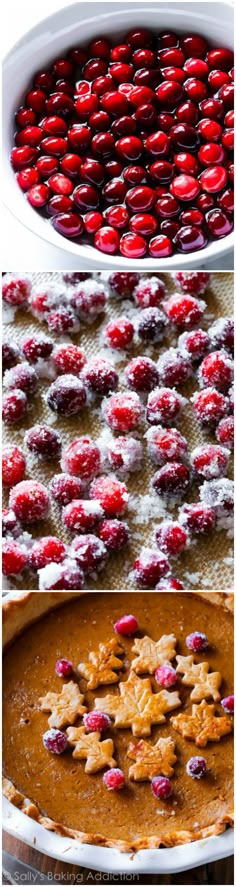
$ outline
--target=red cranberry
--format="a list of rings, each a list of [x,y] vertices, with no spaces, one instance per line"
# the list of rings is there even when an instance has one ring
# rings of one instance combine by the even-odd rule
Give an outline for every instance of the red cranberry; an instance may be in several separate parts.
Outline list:
[[[215,515],[214,510],[210,507],[201,503],[190,503],[192,504],[182,506],[179,513],[179,520],[190,532],[198,534],[204,534],[209,532],[215,527]]]
[[[164,32],[158,35],[158,41],[159,47],[162,49],[177,46],[179,42],[176,34],[172,32],[168,32],[166,33]]]
[[[171,557],[175,557],[181,554],[186,547],[187,543],[187,534],[186,532],[177,521],[165,521],[157,528],[155,536],[157,544],[161,551]]]
[[[229,112],[228,110],[225,116],[224,123],[224,124],[226,128],[230,128],[230,129],[234,127],[234,112],[233,110],[229,110]]]
[[[104,511],[107,517],[114,517],[117,515],[122,514],[126,509],[128,501],[128,492],[125,484],[111,477],[101,476],[93,481],[90,488],[90,497],[97,500]]]
[[[223,350],[219,350],[207,355],[204,359],[199,370],[199,380],[201,387],[213,386],[220,391],[227,391],[233,378],[233,361],[229,354]]]
[[[171,113],[161,112],[162,113],[158,114],[157,121],[158,128],[163,131],[168,133],[170,129],[174,124],[175,120],[173,115]]]
[[[186,78],[186,76],[185,72],[182,68],[174,66],[169,66],[162,69],[162,73],[164,80],[176,81],[181,84],[183,84]]]
[[[42,458],[54,458],[60,454],[61,450],[61,439],[59,433],[47,426],[36,424],[26,432],[25,439],[26,445],[30,451]]]
[[[124,180],[128,185],[132,186],[137,185],[146,180],[146,172],[144,168],[140,166],[136,165],[133,165],[126,168],[123,173]]]
[[[116,144],[116,150],[118,155],[122,160],[132,162],[137,160],[141,157],[143,150],[142,140],[132,135],[129,136],[119,139]]]
[[[16,364],[20,353],[19,349],[15,342],[6,342],[6,341],[2,343],[2,367],[3,371],[10,368]]]
[[[133,64],[137,69],[154,67],[155,63],[155,56],[152,50],[145,48],[141,48],[134,51],[132,56],[132,60]]]
[[[158,131],[151,134],[146,140],[145,147],[148,152],[154,156],[158,156],[163,157],[168,156],[170,152],[170,140],[169,136],[165,133],[161,131]]]
[[[197,419],[202,426],[216,426],[218,423],[225,415],[228,411],[228,404],[225,396],[217,390],[212,387],[208,387],[202,391],[196,392],[192,399],[193,401],[194,412]]]
[[[78,478],[65,473],[54,475],[49,485],[50,492],[53,498],[57,501],[60,506],[65,506],[74,499],[80,499],[82,491],[82,486],[81,482]]]
[[[126,42],[131,45],[134,49],[150,47],[153,45],[153,33],[149,30],[145,28],[138,29],[134,29],[130,31],[126,37]]]
[[[232,67],[234,59],[233,51],[226,48],[217,48],[209,51],[207,57],[207,62],[210,68],[215,70],[219,68],[220,70],[227,71]]]
[[[194,102],[198,103],[202,101],[206,98],[208,90],[206,84],[202,80],[195,77],[189,77],[186,81],[185,79],[184,88],[185,92],[188,98]]]
[[[169,133],[172,142],[175,148],[190,150],[194,151],[198,148],[199,138],[198,134],[195,128],[186,123],[179,123],[175,126],[172,126]]]
[[[30,91],[26,96],[26,105],[31,109],[37,114],[43,113],[45,106],[46,94],[40,89],[36,89]]]
[[[184,65],[184,70],[190,77],[194,77],[200,80],[205,80],[208,76],[209,72],[209,68],[207,63],[201,59],[192,57],[186,59]]]
[[[124,298],[128,298],[132,296],[134,288],[139,283],[140,275],[134,272],[115,272],[109,276],[108,281],[112,294],[117,297]]]
[[[103,782],[107,789],[115,791],[122,789],[125,785],[125,776],[123,772],[120,768],[113,768],[103,774]]]
[[[208,98],[203,100],[200,104],[200,108],[202,116],[207,118],[208,117],[212,119],[217,121],[221,121],[224,115],[224,104],[222,100],[214,97],[212,98]]]
[[[181,328],[187,329],[197,324],[202,318],[205,307],[206,307],[205,302],[196,299],[190,295],[185,295],[174,293],[164,304],[164,309],[170,321]]]
[[[87,184],[81,184],[74,189],[73,195],[73,199],[76,205],[82,213],[88,210],[98,209],[99,201],[99,197],[96,188],[91,185]]]
[[[114,348],[124,348],[128,347],[131,343],[133,339],[134,333],[134,327],[132,323],[127,317],[121,317],[117,319],[109,322],[106,326],[104,330],[105,340],[107,344]]]
[[[119,551],[129,540],[129,532],[126,524],[123,522],[116,519],[111,520],[107,519],[102,522],[99,526],[98,531],[99,538],[102,540],[105,545],[108,552],[113,551]]]
[[[114,90],[115,84],[110,74],[106,74],[95,79],[92,84],[92,93],[94,93],[99,97],[104,95],[108,92],[110,92]]]
[[[176,66],[181,68],[184,64],[185,58],[184,54],[181,49],[176,46],[170,47],[164,49],[159,52],[159,56],[160,64],[161,68],[171,65]]]
[[[65,196],[56,195],[49,200],[47,207],[47,211],[50,216],[53,216],[64,213],[68,213],[73,210],[73,202],[69,197]]]
[[[139,213],[132,218],[130,222],[130,228],[132,232],[146,236],[153,235],[156,231],[158,227],[158,223],[154,216],[150,214],[146,213]]]
[[[137,329],[138,337],[145,343],[154,343],[161,340],[165,332],[165,328],[167,323],[165,316],[159,308],[153,307],[142,309],[139,315]]]
[[[150,255],[156,258],[164,258],[172,255],[173,249],[172,244],[170,238],[163,234],[161,234],[151,240],[149,244],[149,249]]]
[[[214,93],[219,92],[218,91],[224,84],[229,83],[230,83],[230,78],[228,74],[227,73],[216,69],[209,72],[208,82],[213,92]]]
[[[77,415],[86,403],[86,394],[85,389],[80,379],[71,374],[66,374],[59,377],[49,388],[47,394],[47,403],[50,409],[57,413],[67,416]]]
[[[135,438],[129,437],[118,437],[109,443],[107,453],[108,462],[115,471],[120,471],[122,475],[131,472],[139,470],[141,468],[143,460],[143,450],[141,442]]]
[[[179,220],[182,226],[190,225],[197,226],[201,227],[203,225],[204,221],[204,216],[202,212],[198,209],[195,209],[193,206],[191,209],[187,209],[183,211],[180,215]]]
[[[159,580],[169,572],[169,564],[165,555],[158,551],[144,548],[134,563],[133,572],[133,578],[138,587],[146,589],[153,589]]]
[[[199,58],[205,57],[206,53],[208,49],[208,44],[204,37],[194,33],[185,35],[180,39],[180,45],[186,58],[192,57]]]
[[[17,171],[29,166],[35,163],[37,159],[38,153],[37,149],[29,146],[20,147],[20,148],[14,147],[11,153],[11,160],[13,168]]]
[[[111,227],[107,226],[101,228],[95,233],[94,242],[95,247],[100,251],[111,255],[117,253],[119,246],[119,240],[120,240],[118,232]]]
[[[67,504],[63,509],[62,514],[62,519],[66,527],[70,530],[79,533],[86,533],[94,529],[99,520],[103,517],[103,510],[98,501],[92,503],[88,500],[80,500],[74,499]]]
[[[90,234],[94,234],[95,233],[102,227],[103,223],[103,217],[101,213],[95,211],[91,211],[85,214],[83,221],[85,230]]]
[[[183,152],[178,154],[174,155],[174,161],[175,165],[180,173],[184,173],[189,177],[198,175],[199,169],[199,165],[197,159],[193,155],[186,152]]]
[[[173,179],[173,180],[170,186],[170,190],[173,195],[177,198],[183,201],[187,200],[194,200],[198,195],[200,191],[200,185],[198,181],[193,177],[189,175],[183,174]]]
[[[140,235],[136,233],[129,233],[122,236],[120,243],[120,250],[121,254],[127,258],[135,259],[141,257],[145,255],[147,251],[147,244],[145,239]]]
[[[2,403],[2,417],[3,421],[7,424],[11,424],[17,422],[23,418],[26,412],[27,406],[27,399],[25,394],[23,390],[15,388],[7,394],[3,396]]]
[[[41,125],[42,130],[45,135],[62,136],[67,134],[68,127],[66,122],[60,116],[54,115],[50,117],[46,117],[43,121]]]
[[[210,119],[210,114],[208,119],[207,117],[200,121],[198,126],[198,130],[202,138],[206,141],[213,142],[217,142],[221,139],[222,133],[222,127],[215,119]]]
[[[55,157],[51,156],[40,156],[36,163],[36,167],[39,173],[43,178],[47,178],[58,170],[58,161]]]
[[[104,111],[100,110],[101,111],[95,112],[93,113],[89,119],[89,124],[91,128],[95,130],[95,132],[102,132],[109,129],[110,125],[110,118],[108,114]]]
[[[35,541],[30,552],[29,559],[29,565],[30,569],[35,570],[41,569],[49,563],[60,563],[65,559],[66,553],[66,548],[63,542],[56,537],[50,536],[45,536],[44,538]]]
[[[104,166],[98,161],[94,159],[85,159],[82,163],[80,169],[80,175],[81,181],[87,183],[99,186],[103,185],[104,179]]]
[[[140,106],[147,104],[151,104],[155,101],[156,97],[154,90],[149,87],[151,86],[145,85],[135,85],[132,89],[129,95],[129,101],[136,109]],[[145,76],[144,78],[146,82],[147,76],[147,71],[145,71]],[[134,78],[137,84],[137,72]],[[147,79],[150,80],[150,74]]]
[[[120,84],[121,83],[126,83],[132,81],[134,72],[134,69],[132,64],[124,62],[116,62],[110,66],[109,70],[111,75],[116,82]]]
[[[137,391],[149,391],[157,385],[158,385],[158,373],[155,362],[146,356],[139,356],[132,359],[125,369],[125,376],[129,387]]]
[[[174,462],[170,462],[167,464],[160,468],[153,477],[152,484],[154,489],[160,496],[169,497],[182,497],[188,489],[190,481],[190,473],[188,467],[182,463]]]
[[[45,519],[48,515],[50,505],[48,492],[45,486],[37,481],[30,480],[26,480],[19,483],[10,491],[9,504],[15,513],[16,517],[23,523],[30,523],[39,520]]]
[[[157,200],[155,209],[158,215],[162,218],[171,218],[179,214],[180,209],[180,205],[176,198],[172,195],[168,195]]]
[[[210,343],[209,334],[200,329],[184,333],[179,337],[178,344],[180,351],[188,355],[192,361],[198,360],[204,357],[209,348]]]
[[[58,372],[67,373],[72,373],[79,376],[81,370],[84,365],[86,360],[85,355],[82,349],[75,345],[68,343],[57,347],[53,354],[53,360],[55,365]]]
[[[69,144],[72,150],[76,152],[77,150],[82,153],[84,153],[89,149],[91,141],[91,132],[89,128],[83,125],[74,125],[68,132],[68,138]]]
[[[232,129],[227,129],[223,132],[222,137],[222,144],[224,148],[228,151],[233,151],[234,147],[234,130]]]
[[[126,198],[126,202],[129,209],[135,212],[143,211],[151,209],[154,205],[155,201],[155,191],[151,188],[145,185],[141,185],[132,189],[127,193]]]
[[[209,210],[206,217],[207,227],[211,236],[215,238],[219,238],[224,237],[232,231],[233,227],[233,223],[222,210],[219,209]]]
[[[91,58],[108,58],[110,53],[111,47],[110,41],[104,37],[98,37],[91,42],[89,46],[89,52]]]
[[[201,174],[200,180],[202,188],[206,191],[212,193],[218,192],[226,185],[227,181],[227,172],[225,168],[220,165],[215,166],[210,166],[205,170]]]
[[[88,437],[80,437],[71,442],[62,452],[61,466],[63,471],[81,478],[81,480],[86,481],[92,479],[99,471],[101,464],[101,455],[98,446]]]
[[[127,46],[127,44],[121,44],[112,48],[110,54],[110,60],[113,62],[120,62],[122,61],[127,62],[131,59],[132,55],[132,51],[130,46]]]
[[[48,116],[59,115],[59,116],[66,117],[74,111],[74,103],[72,98],[62,92],[58,91],[52,94],[46,101],[46,111]]]
[[[46,205],[49,199],[50,195],[50,191],[48,186],[44,184],[38,184],[33,186],[28,190],[27,194],[27,198],[30,203],[33,207],[40,208]]]
[[[200,445],[193,450],[191,454],[191,464],[196,474],[202,479],[210,480],[212,478],[224,476],[227,472],[229,453],[222,447],[212,444],[203,444],[205,445]]]
[[[11,487],[20,482],[23,478],[25,473],[26,463],[24,455],[22,450],[17,446],[12,446],[8,445],[3,447],[2,454],[2,479],[3,485]]]
[[[130,614],[119,618],[117,622],[115,623],[114,627],[115,631],[122,635],[127,636],[131,636],[137,632],[139,628],[138,623],[136,617]]]
[[[230,449],[234,448],[234,421],[233,416],[228,416],[230,417],[223,418],[219,423],[216,430],[216,437],[220,444]]]
[[[118,118],[124,115],[129,114],[129,104],[127,99],[124,95],[119,92],[113,91],[112,90],[107,92],[102,96],[101,100],[101,104],[102,110],[106,111],[112,117]]]
[[[183,87],[178,81],[174,80],[165,80],[156,88],[156,95],[159,103],[164,105],[167,109],[171,108],[175,108],[178,103],[182,100],[184,93]]]
[[[103,196],[107,204],[111,203],[113,204],[118,203],[122,203],[126,195],[127,187],[125,183],[121,180],[114,179],[107,183],[103,189]]]
[[[214,199],[211,195],[206,193],[201,193],[203,194],[200,194],[196,201],[196,204],[199,210],[205,213],[209,210],[214,206]]]
[[[115,206],[106,211],[106,219],[109,224],[118,229],[122,229],[126,228],[130,219],[130,215],[126,209],[122,206]]]
[[[12,575],[16,575],[22,572],[27,565],[28,560],[28,556],[27,551],[25,547],[14,540],[6,539],[2,544],[2,571],[4,576]]]
[[[67,153],[68,147],[68,142],[66,138],[61,137],[57,136],[58,137],[48,137],[43,139],[41,143],[41,148],[45,154],[55,155],[60,157]]]
[[[16,115],[16,120],[17,126],[23,129],[28,126],[36,124],[37,117],[35,112],[28,108],[21,107],[18,111]]]
[[[112,429],[123,432],[130,431],[134,429],[140,422],[142,414],[142,409],[139,397],[136,392],[121,392],[123,393],[114,394],[108,399],[103,402],[102,408],[102,412],[105,420]]]
[[[176,108],[176,116],[178,123],[190,125],[192,127],[197,124],[199,118],[199,114],[198,109],[196,104],[190,100],[186,100]]]
[[[33,185],[39,184],[39,174],[37,169],[29,167],[20,171],[17,175],[17,181],[22,190],[25,191],[29,190]]]
[[[91,358],[86,365],[81,374],[81,378],[85,385],[87,387],[95,394],[104,396],[117,389],[118,385],[118,375],[112,362],[100,356],[95,358]]]
[[[54,589],[70,589],[77,590],[82,588],[84,584],[84,575],[81,569],[75,560],[65,559],[62,564],[48,564],[46,567],[39,571],[39,589],[44,591]]]
[[[69,196],[73,190],[73,185],[70,179],[62,174],[58,173],[52,176],[48,180],[48,185],[52,191],[56,194]]]
[[[73,212],[62,212],[57,215],[52,221],[53,226],[58,232],[60,234],[67,237],[76,237],[82,234],[83,228],[83,222],[81,216]]]
[[[207,244],[207,239],[203,231],[196,226],[183,226],[177,233],[174,239],[174,242],[180,252],[190,252],[204,248]]]
[[[94,58],[94,59],[88,61],[85,65],[83,69],[83,75],[87,81],[94,81],[98,77],[103,76],[107,74],[108,67],[107,62],[101,59]]]
[[[162,428],[160,425],[150,428],[146,434],[148,450],[150,456],[153,462],[158,465],[164,464],[168,461],[181,461],[186,456],[187,450],[187,442],[177,429]],[[150,400],[148,408],[150,410],[153,404],[154,407],[154,399],[151,404]],[[155,395],[153,392],[153,399]]]
[[[87,94],[81,96],[76,100],[75,105],[76,113],[80,120],[86,122],[92,114],[98,111],[99,107],[99,101],[97,95],[87,93]]]
[[[149,172],[153,179],[159,183],[163,185],[168,182],[173,178],[174,172],[174,165],[168,161],[164,160],[156,161],[149,166]],[[165,195],[165,189],[164,191],[164,197]]]

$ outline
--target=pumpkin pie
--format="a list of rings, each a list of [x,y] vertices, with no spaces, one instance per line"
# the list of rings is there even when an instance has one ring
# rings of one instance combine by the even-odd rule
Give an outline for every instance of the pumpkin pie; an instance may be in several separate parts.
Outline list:
[[[4,792],[10,801],[48,830],[86,842],[130,851],[161,846],[169,847],[219,834],[232,824],[232,781],[233,753],[232,726],[233,658],[233,595],[222,592],[146,592],[27,592],[3,603],[4,666],[3,671],[3,736]],[[119,621],[124,614],[134,614],[129,618]]]

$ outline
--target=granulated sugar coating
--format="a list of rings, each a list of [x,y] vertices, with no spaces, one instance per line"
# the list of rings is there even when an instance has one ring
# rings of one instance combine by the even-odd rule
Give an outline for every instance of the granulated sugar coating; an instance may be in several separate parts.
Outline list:
[[[213,510],[210,531],[194,533],[188,526],[188,543],[176,558],[168,557],[163,582],[170,583],[173,577],[185,587],[229,588],[233,581],[231,493],[232,461],[227,442],[221,440],[215,423],[204,425],[196,418],[192,396],[201,391],[199,367],[209,353],[223,350],[231,367],[233,295],[233,274],[212,274],[209,280],[197,281],[198,293],[189,279],[189,295],[195,298],[203,297],[206,304],[202,316],[193,329],[210,333],[193,341],[193,354],[185,347],[186,333],[166,320],[165,304],[175,292],[186,294],[186,289],[176,275],[164,274],[155,282],[152,275],[141,275],[113,274],[113,289],[109,288],[108,274],[94,274],[87,278],[83,300],[83,275],[75,280],[58,273],[19,274],[19,280],[28,279],[32,285],[31,306],[27,307],[24,301],[17,306],[10,289],[4,304],[5,321],[4,344],[16,342],[20,352],[16,349],[6,366],[8,372],[4,398],[14,397],[15,389],[7,386],[16,375],[19,397],[26,401],[27,411],[20,410],[19,421],[4,411],[4,445],[21,448],[25,456],[26,468],[23,480],[41,483],[50,499],[49,514],[42,520],[20,524],[17,535],[6,528],[7,539],[20,545],[21,560],[30,559],[31,542],[44,537],[54,537],[65,544],[65,561],[45,565],[38,574],[24,567],[22,572],[12,574],[8,559],[6,583],[11,587],[24,589],[81,588],[83,583],[97,589],[126,589],[138,574],[132,568],[144,549],[164,559],[157,545],[158,530],[164,522],[177,521],[184,526],[183,507],[198,502],[201,509]],[[91,563],[92,572],[86,573],[75,556],[78,538],[83,542],[81,531],[68,529],[65,519],[65,509],[70,509],[71,496],[81,503],[83,514],[93,515],[93,528],[83,530],[105,545],[100,564]],[[153,476],[170,461],[190,468],[190,482],[178,500],[171,495],[167,498],[152,486]],[[206,479],[193,468],[194,454],[203,446],[225,447],[225,458],[221,459],[222,477],[213,472],[213,479]],[[168,388],[182,398],[180,410],[170,422],[158,414],[152,418],[146,411],[154,392]],[[81,437],[88,453],[101,453],[87,480],[80,470],[68,468],[68,446]],[[46,427],[60,443],[61,451],[43,458],[25,444],[30,440],[28,431],[36,426]],[[134,337],[126,347],[110,348],[103,333],[107,324],[126,316],[134,328]],[[126,369],[136,357],[147,357],[153,373],[153,386],[147,390],[137,389]],[[125,487],[124,515],[110,502],[111,513],[102,506],[96,477],[111,478],[111,496]],[[76,321],[72,329],[62,332],[48,327],[48,315],[63,308],[70,310]],[[36,391],[24,391],[17,367],[28,366],[34,346],[37,358],[31,370],[36,374]],[[122,428],[107,420],[107,404],[118,396],[122,414]],[[61,500],[54,495],[52,481],[55,476],[71,478],[72,485],[65,490]],[[166,379],[164,368],[170,370],[169,357],[182,372],[184,363],[183,382]],[[116,546],[106,546],[106,535],[112,522],[116,531],[125,526]],[[53,342],[53,350],[45,359],[37,354],[37,343],[46,341],[45,336]],[[160,312],[164,322],[156,334],[152,319],[146,323],[147,312]],[[227,390],[217,392],[226,402],[223,421],[230,420],[232,413]],[[134,407],[134,421],[125,428],[127,395],[129,404]],[[221,492],[230,496],[230,512],[222,509]],[[68,364],[64,365],[66,344],[80,349],[68,355]],[[9,510],[9,487],[4,487],[4,508]],[[76,401],[76,412],[70,412],[67,401],[72,395]],[[59,393],[59,405],[51,402],[50,388]],[[90,304],[95,283],[97,305]],[[22,346],[30,340],[30,355]],[[58,357],[63,345],[62,365]],[[99,377],[99,361],[102,356],[103,361]],[[142,283],[145,279],[145,291],[142,298]],[[23,542],[27,529],[27,547]],[[130,440],[129,451],[124,443]],[[4,285],[10,280],[6,274]],[[161,358],[168,351],[168,359]]]

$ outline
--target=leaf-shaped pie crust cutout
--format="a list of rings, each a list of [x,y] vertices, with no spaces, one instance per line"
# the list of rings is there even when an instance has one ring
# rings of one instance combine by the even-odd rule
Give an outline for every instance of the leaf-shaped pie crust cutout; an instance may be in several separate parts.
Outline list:
[[[119,728],[131,727],[134,736],[147,736],[151,734],[151,725],[166,722],[165,713],[181,705],[181,701],[177,691],[171,692],[164,690],[155,694],[153,693],[150,678],[141,679],[131,670],[128,680],[119,684],[120,692],[120,696],[115,694],[102,697],[95,699],[95,709],[108,714],[115,719],[115,726]]]
[[[173,726],[176,731],[182,734],[185,739],[193,740],[198,747],[205,747],[208,741],[220,741],[221,737],[231,732],[233,727],[232,722],[228,716],[215,716],[215,705],[210,705],[204,700],[198,705],[194,704],[192,707],[192,712],[191,716],[182,711],[178,716],[174,716],[170,719]]]
[[[100,643],[97,651],[91,651],[87,661],[79,663],[78,668],[79,674],[87,680],[89,689],[95,689],[101,684],[110,684],[118,681],[119,677],[116,671],[121,669],[124,666],[119,657],[124,656],[124,651],[116,639],[117,638],[113,638],[106,643]]]
[[[52,713],[48,721],[50,727],[60,728],[70,724],[74,724],[78,716],[87,711],[87,708],[83,705],[84,697],[81,693],[78,685],[75,682],[71,681],[63,685],[61,693],[49,692],[38,700],[42,711]]]
[[[140,739],[137,743],[131,742],[128,748],[127,754],[129,758],[133,759],[136,763],[131,766],[129,770],[129,777],[135,781],[152,780],[155,776],[162,775],[166,777],[172,776],[174,771],[173,766],[177,759],[174,753],[175,743],[171,737],[161,738],[152,746],[147,741]]]
[[[73,758],[78,759],[86,759],[85,772],[91,774],[97,772],[105,767],[116,767],[116,762],[112,755],[113,755],[114,747],[112,739],[108,738],[102,741],[100,732],[96,731],[87,734],[84,726],[77,728],[70,727],[66,730],[69,745],[74,746]]]
[[[132,670],[139,674],[148,673],[153,674],[158,667],[163,664],[171,664],[171,660],[175,657],[176,653],[175,649],[176,641],[174,634],[164,635],[156,642],[152,640],[149,636],[145,636],[142,638],[135,638],[133,647],[132,648],[133,652],[139,655],[132,661],[131,666]]]
[[[220,672],[209,672],[209,663],[203,662],[196,664],[192,655],[186,657],[178,655],[176,658],[178,664],[176,670],[177,674],[183,674],[182,682],[186,685],[194,688],[189,696],[194,702],[199,702],[203,699],[213,698],[216,703],[221,699],[219,689],[222,680]]]

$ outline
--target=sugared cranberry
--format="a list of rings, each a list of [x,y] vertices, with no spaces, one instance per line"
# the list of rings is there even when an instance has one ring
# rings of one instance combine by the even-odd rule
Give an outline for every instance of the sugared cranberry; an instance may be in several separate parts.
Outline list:
[[[228,411],[228,404],[225,396],[217,390],[212,387],[208,387],[203,390],[194,394],[192,398],[195,416],[202,426],[215,426],[225,416]]]
[[[174,686],[177,680],[177,676],[176,671],[172,666],[164,664],[158,667],[155,672],[155,678],[158,684],[166,689],[170,688]]]
[[[38,377],[34,369],[26,362],[24,363],[18,364],[7,371],[4,376],[4,386],[9,389],[13,389],[16,388],[22,390],[26,394],[30,394],[35,393],[38,386]]]
[[[223,708],[226,713],[233,714],[234,712],[234,695],[230,695],[221,700],[221,704]]]
[[[113,394],[110,398],[103,401],[102,408],[102,413],[105,420],[112,429],[124,432],[133,430],[140,422],[142,414],[142,407],[137,392],[123,392],[118,394]]]
[[[167,556],[174,557],[178,556],[186,548],[188,536],[186,532],[180,524],[176,521],[166,521],[159,525],[156,531],[156,541],[158,546]]]
[[[186,767],[186,772],[190,777],[200,779],[206,773],[207,767],[205,758],[198,756],[192,756],[188,761]]]
[[[29,450],[41,458],[47,459],[54,458],[60,454],[61,450],[61,438],[58,432],[51,428],[45,425],[36,424],[25,433],[25,443]]]
[[[15,514],[12,509],[2,509],[2,537],[10,536],[16,539],[22,533],[22,529],[21,525],[17,519]]]
[[[46,518],[48,515],[50,504],[48,493],[46,487],[37,481],[30,480],[26,480],[17,484],[10,492],[9,504],[15,513],[17,518],[23,523],[29,523]]]
[[[53,361],[57,371],[61,373],[68,373],[72,374],[79,375],[86,361],[86,358],[83,350],[76,345],[67,343],[66,344],[57,346],[54,350],[53,355]]]
[[[175,272],[174,275],[175,282],[182,292],[197,296],[204,294],[210,282],[210,274],[206,272],[198,272],[194,271],[190,272],[183,272]]]
[[[15,541],[6,538],[2,545],[2,570],[4,576],[12,575],[16,575],[22,572],[27,565],[28,559],[28,554],[26,548],[22,545]]]
[[[98,501],[106,516],[109,517],[115,517],[116,515],[123,514],[127,507],[128,501],[128,492],[125,484],[109,476],[101,476],[98,478],[94,479],[91,485],[89,493],[91,498]]]
[[[96,443],[92,441],[90,437],[84,437],[77,438],[62,450],[61,468],[66,472],[80,478],[84,481],[92,479],[99,471],[101,464],[101,456],[99,448]]]
[[[83,536],[76,536],[72,543],[71,550],[71,554],[82,570],[86,573],[90,574],[103,568],[107,554],[106,549],[101,539],[91,533]]]
[[[115,623],[114,628],[116,632],[122,635],[126,635],[130,636],[134,634],[138,631],[139,625],[138,627],[138,622],[135,616],[131,615],[126,615],[119,618],[117,622]]]
[[[125,374],[126,380],[130,388],[131,388],[138,392],[141,391],[149,391],[157,385],[159,377],[156,365],[150,358],[143,356],[138,356],[140,357],[133,358],[125,368]]]
[[[176,419],[186,402],[184,398],[173,389],[165,387],[161,387],[153,390],[148,397],[146,417],[149,424],[154,424],[163,423],[171,426],[173,422]]]
[[[169,320],[177,326],[186,329],[188,329],[197,324],[202,318],[206,306],[205,302],[198,300],[190,295],[180,295],[175,293],[165,302],[163,306]]]
[[[214,386],[217,390],[225,392],[229,387],[233,378],[233,361],[230,355],[222,349],[222,350],[215,351],[205,357],[200,367],[198,375],[201,388]]]
[[[41,539],[35,541],[31,549],[29,556],[29,567],[33,570],[37,570],[43,568],[49,563],[60,563],[65,559],[66,553],[66,547],[62,540],[52,536],[46,536]]]
[[[62,307],[50,312],[47,317],[47,321],[49,329],[52,332],[59,335],[64,332],[68,332],[72,330],[77,330],[78,328],[75,317],[71,309],[62,306]]]
[[[227,478],[222,478],[220,479],[216,479],[209,481],[204,481],[200,489],[200,497],[203,503],[213,508],[218,519],[226,518],[231,516],[234,508],[234,485],[233,481]]]
[[[122,521],[115,519],[108,519],[103,521],[99,526],[98,531],[99,538],[103,541],[108,551],[119,551],[129,540],[129,531],[127,525]]]
[[[212,444],[204,444],[196,447],[191,454],[191,463],[196,474],[201,478],[208,480],[212,478],[222,477],[226,474],[227,470],[229,454],[223,447]]]
[[[88,733],[97,731],[102,732],[106,730],[111,726],[111,722],[110,717],[106,714],[101,712],[95,711],[91,711],[83,715],[83,723]]]
[[[65,750],[67,746],[67,738],[65,734],[58,729],[52,728],[43,734],[43,743],[45,747],[50,753],[58,755],[62,754]]]
[[[220,444],[230,449],[234,447],[234,420],[233,416],[228,416],[230,417],[223,418],[219,423],[216,430],[216,437]]]
[[[25,339],[22,344],[22,351],[27,361],[31,364],[35,364],[38,360],[42,359],[44,360],[50,357],[53,349],[53,341],[48,337],[42,334],[37,336],[35,335]]]
[[[106,292],[103,285],[92,279],[89,279],[76,286],[70,297],[70,303],[76,314],[82,322],[92,323],[104,310],[106,303]]]
[[[11,424],[17,422],[23,418],[26,412],[27,406],[27,399],[25,393],[20,389],[15,388],[7,394],[3,396],[2,401],[2,417],[3,421],[7,424]]]
[[[108,790],[116,791],[122,789],[125,785],[125,777],[123,771],[119,768],[113,768],[108,771],[104,773],[103,780],[104,784]]]
[[[143,459],[143,450],[141,442],[135,438],[129,437],[118,437],[109,443],[107,452],[108,462],[115,471],[119,471],[123,474],[139,470],[141,467]]]
[[[137,330],[138,335],[142,342],[146,344],[153,343],[160,341],[163,337],[167,323],[164,313],[159,308],[153,307],[146,308],[141,311],[138,317]]]
[[[75,499],[80,499],[82,492],[82,486],[81,482],[78,478],[65,473],[54,475],[49,485],[49,489],[52,496],[61,506],[66,506],[70,502]]]
[[[10,273],[4,275],[2,286],[2,295],[3,301],[12,306],[17,306],[26,305],[30,296],[32,287],[30,279],[25,275]]]
[[[23,478],[25,473],[26,463],[25,459],[24,454],[20,447],[14,445],[12,446],[8,445],[3,447],[2,454],[2,479],[3,485],[11,487],[20,482]]]
[[[162,554],[158,551],[144,548],[134,563],[133,572],[133,578],[138,587],[154,589],[158,581],[169,572],[169,564],[167,559],[164,554]]]
[[[134,288],[138,285],[140,277],[139,273],[119,272],[115,272],[109,276],[108,280],[109,286],[113,295],[120,298],[128,298],[132,296]]]
[[[186,456],[187,450],[187,441],[176,428],[168,429],[158,425],[149,429],[146,435],[148,447],[148,451],[153,462],[158,465],[162,465],[169,461],[181,461]]]
[[[106,344],[113,348],[119,348],[123,349],[129,346],[133,340],[134,332],[134,327],[132,322],[126,317],[121,317],[111,321],[106,325],[104,332]]]
[[[84,368],[81,374],[81,378],[85,386],[86,387],[95,394],[104,396],[117,389],[118,385],[118,375],[112,362],[102,357],[98,356],[95,358],[91,358]]]
[[[159,377],[162,384],[168,386],[183,384],[191,376],[192,370],[191,363],[188,357],[183,355],[179,350],[171,347],[162,354],[161,354],[157,363],[157,368],[159,373]]]
[[[161,496],[178,498],[184,495],[188,489],[190,481],[190,473],[188,467],[182,463],[174,462],[170,462],[158,470],[154,476],[152,481],[152,485],[155,491]]]
[[[158,306],[163,299],[165,294],[165,286],[162,280],[156,276],[152,276],[148,279],[141,280],[134,290],[133,294],[135,301],[139,307],[146,308]]]
[[[12,367],[17,363],[18,358],[20,354],[20,350],[15,342],[4,341],[2,344],[2,367],[3,371]]]
[[[179,513],[179,519],[182,525],[187,528],[190,533],[203,534],[210,532],[215,526],[215,515],[214,510],[210,507],[201,503],[193,503],[191,504],[182,506]]]
[[[39,589],[44,591],[54,589],[60,590],[69,589],[77,590],[82,588],[84,584],[84,575],[79,565],[76,561],[68,558],[61,564],[49,564],[41,570],[39,572]]]
[[[161,776],[157,776],[152,779],[151,786],[153,792],[156,797],[160,800],[165,800],[169,798],[172,794],[172,787],[169,778]]]
[[[67,416],[77,415],[86,403],[86,391],[80,379],[71,374],[66,374],[61,376],[51,384],[47,392],[46,398],[48,406],[55,412]]]
[[[34,289],[31,296],[30,303],[31,310],[34,316],[41,320],[47,317],[53,308],[59,307],[66,304],[66,295],[65,288],[61,286],[46,285],[44,284]]]
[[[72,662],[65,658],[61,658],[63,659],[57,660],[55,668],[56,674],[61,677],[65,678],[70,676],[73,670],[73,667]]]
[[[195,631],[186,637],[186,645],[191,651],[196,653],[201,652],[209,648],[209,642],[207,636],[203,632]]]
[[[63,508],[62,517],[63,522],[69,530],[80,533],[87,533],[94,529],[99,520],[101,520],[103,516],[103,510],[98,501],[92,502],[88,500],[79,500],[75,499],[71,501]]]
[[[199,360],[204,357],[209,348],[210,342],[209,335],[204,330],[200,329],[184,333],[179,337],[178,342],[178,346],[181,352],[188,355],[192,361]]]

